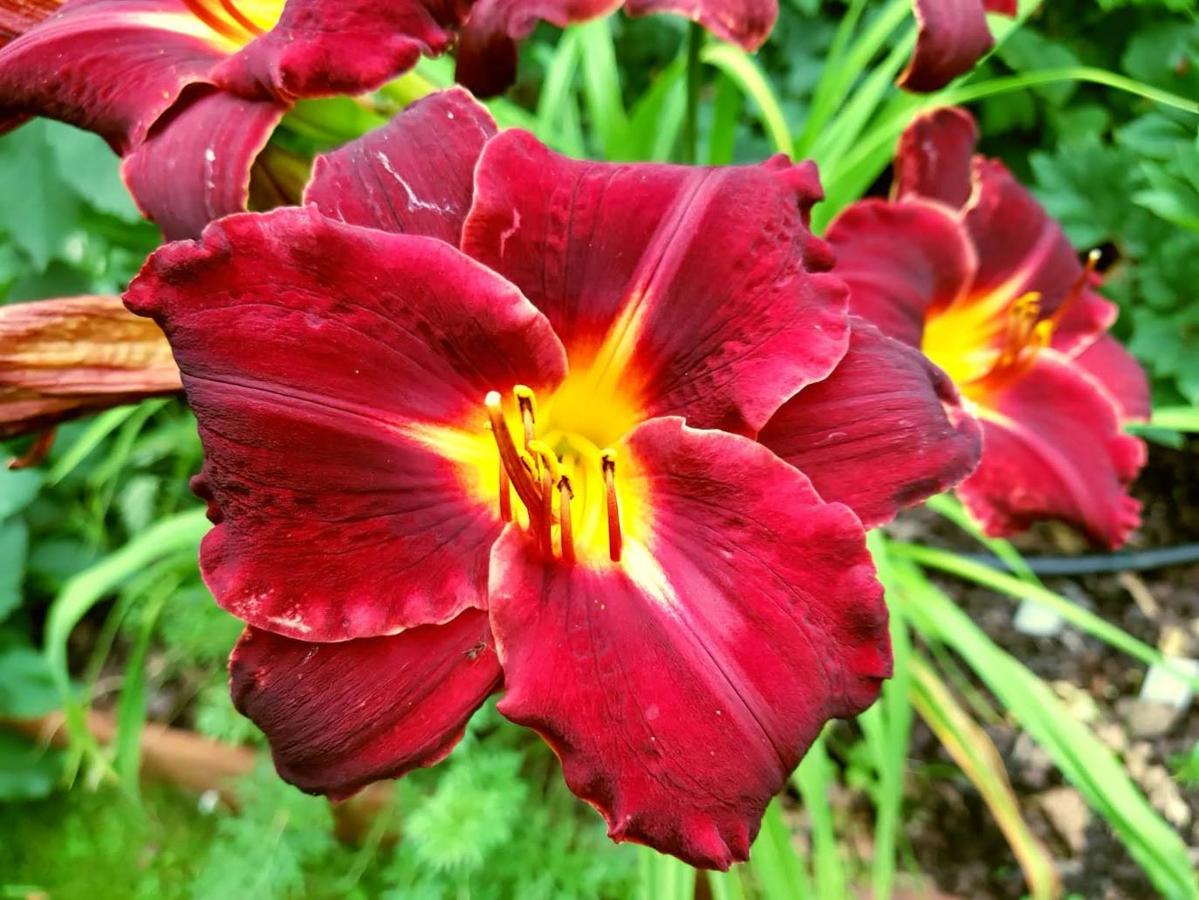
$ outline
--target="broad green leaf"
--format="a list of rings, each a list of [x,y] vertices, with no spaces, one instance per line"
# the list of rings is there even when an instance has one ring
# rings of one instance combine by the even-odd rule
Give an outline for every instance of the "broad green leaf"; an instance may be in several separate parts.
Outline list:
[[[75,190],[62,180],[47,134],[48,123],[37,119],[0,139],[0,195],[6,199],[0,205],[0,228],[28,259],[36,270],[44,270],[53,258],[64,258],[67,250],[67,238],[76,227],[81,214],[81,202]]]
[[[0,730],[0,800],[12,801],[29,800],[45,797],[53,792],[61,776],[62,770],[62,753],[53,749],[40,747],[15,734]]]
[[[37,494],[42,482],[42,474],[35,469],[10,469],[0,466],[0,519],[4,519],[24,509]]]
[[[0,622],[20,605],[28,551],[28,530],[24,521],[18,518],[11,518],[7,520],[0,520]]]
[[[59,707],[60,696],[48,664],[42,655],[30,647],[17,645],[0,649],[0,717],[33,718],[44,715]]]
[[[44,125],[46,139],[54,155],[59,177],[74,190],[81,199],[98,211],[131,223],[140,222],[142,218],[120,177],[120,160],[99,136],[58,122],[46,121]]]

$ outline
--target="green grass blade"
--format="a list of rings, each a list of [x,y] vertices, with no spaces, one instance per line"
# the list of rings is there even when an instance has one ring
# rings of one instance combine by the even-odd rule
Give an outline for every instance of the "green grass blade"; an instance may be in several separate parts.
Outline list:
[[[707,882],[713,900],[746,900],[750,896],[746,889],[744,881],[744,866],[739,865],[732,867],[728,872],[708,871],[707,876]]]
[[[640,850],[640,879],[638,887],[638,897],[642,900],[694,900],[696,875],[696,869],[676,859],[643,846]]]
[[[157,587],[145,602],[132,648],[124,667],[124,680],[118,705],[114,765],[120,783],[131,796],[138,795],[139,781],[141,738],[146,718],[146,659],[159,615],[168,596],[178,584],[178,578],[171,578]]]
[[[47,484],[55,485],[68,475],[102,443],[107,436],[117,429],[138,410],[138,405],[128,405],[110,409],[92,419],[83,432],[54,464],[47,474]]]
[[[647,160],[659,162],[669,160],[678,146],[686,109],[686,57],[681,55],[654,78],[649,89],[633,104],[630,114],[627,145],[630,159]]]
[[[716,68],[731,80],[756,105],[760,121],[776,151],[790,155],[793,148],[793,140],[779,101],[761,70],[747,53],[734,45],[721,43],[711,43],[701,53],[701,61]]]
[[[896,558],[893,562],[900,589],[892,593],[892,601],[901,602],[910,621],[917,624],[927,640],[938,640],[952,647],[1007,708],[1012,717],[1045,750],[1070,783],[1077,788],[1090,806],[1107,822],[1160,892],[1167,898],[1199,898],[1199,890],[1186,845],[1149,804],[1129,778],[1125,770],[1101,742],[1065,708],[1044,683],[999,646],[912,564]]]
[[[1139,431],[1153,428],[1192,433],[1199,433],[1199,407],[1178,406],[1154,409],[1150,423],[1130,423],[1129,430]]]
[[[1000,755],[991,739],[956,700],[947,686],[928,663],[917,657],[911,661],[913,703],[917,711],[962,771],[976,787],[1020,864],[1033,900],[1051,900],[1061,895],[1061,884],[1048,851],[1032,833],[1022,816]]]
[[[1008,541],[987,536],[958,500],[952,494],[942,494],[930,498],[925,502],[928,507],[950,521],[969,534],[1009,567],[1016,577],[1032,584],[1041,584],[1040,580],[1028,565],[1023,556]]]
[[[605,17],[573,28],[579,39],[583,77],[583,93],[592,127],[605,158],[612,159],[623,158],[629,122],[621,96],[620,78],[609,18]]]
[[[893,555],[952,574],[1015,599],[1024,600],[1049,608],[1078,629],[1147,664],[1160,666],[1199,691],[1199,678],[1179,667],[1159,651],[1097,615],[1062,596],[1038,584],[1032,584],[981,563],[966,559],[955,553],[921,545],[892,542],[888,548]]]
[[[794,843],[792,834],[782,815],[780,802],[777,798],[767,807],[759,834],[753,845],[748,867],[757,881],[763,900],[787,900],[794,897],[812,897],[812,883]]]
[[[821,900],[841,900],[846,894],[848,877],[840,855],[829,800],[829,792],[834,780],[834,770],[822,737],[815,741],[792,777],[793,782],[799,791],[811,825],[811,853],[815,896]]]
[[[579,124],[574,92],[579,60],[579,36],[574,30],[568,30],[563,34],[548,63],[544,82],[537,106],[535,134],[546,143],[557,144],[563,151],[575,156],[582,156],[585,152],[582,130]]]
[[[715,97],[713,105],[713,121],[709,139],[707,158],[707,165],[727,165],[733,162],[738,121],[743,107],[743,95],[734,82],[721,72],[715,80]]]

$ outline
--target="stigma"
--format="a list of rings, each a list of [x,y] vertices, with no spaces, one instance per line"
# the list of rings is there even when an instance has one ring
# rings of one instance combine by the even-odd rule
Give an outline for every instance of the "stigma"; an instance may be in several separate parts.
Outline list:
[[[506,411],[504,397],[499,391],[489,391],[484,400],[488,426],[498,454],[499,516],[505,522],[523,526],[543,557],[573,564],[579,559],[579,544],[591,549],[600,533],[597,505],[601,506],[607,541],[607,559],[619,563],[622,555],[623,541],[616,475],[616,453],[613,449],[595,450],[584,438],[554,429],[545,429],[538,421],[538,405],[535,393],[525,385],[516,385],[512,391],[512,402]]]

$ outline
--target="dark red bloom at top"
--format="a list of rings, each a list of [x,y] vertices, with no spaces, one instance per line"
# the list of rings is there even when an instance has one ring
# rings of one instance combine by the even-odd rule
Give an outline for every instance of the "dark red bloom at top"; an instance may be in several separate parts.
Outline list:
[[[998,13],[1011,17],[1017,13],[1016,0],[913,0],[913,9],[918,25],[917,42],[910,60],[898,83],[905,89],[918,92],[929,92],[938,90],[969,70],[991,49],[994,43],[986,21],[986,12]]]
[[[851,286],[851,310],[926,354],[951,377],[984,428],[983,458],[976,472],[957,488],[964,502],[991,535],[1008,535],[1041,518],[1057,518],[1073,523],[1097,541],[1119,547],[1137,524],[1139,505],[1125,490],[1144,462],[1144,443],[1121,432],[1122,423],[1149,415],[1148,387],[1141,367],[1107,333],[1117,309],[1094,290],[1100,280],[1090,266],[1082,266],[1060,227],[1000,162],[973,155],[977,135],[973,119],[962,109],[944,108],[917,117],[900,140],[893,201],[867,200],[849,207],[830,227],[827,237],[837,251],[837,271]]]
[[[778,0],[475,0],[460,33],[457,51],[456,80],[480,96],[489,96],[502,92],[515,81],[518,54],[517,42],[528,36],[541,20],[563,27],[588,21],[622,9],[630,16],[670,13],[690,18],[721,39],[737,44],[747,51],[754,51],[764,43],[778,16]]]
[[[385,128],[318,162],[307,208],[233,216],[209,225],[201,239],[160,248],[126,294],[131,310],[155,317],[169,337],[201,430],[207,460],[196,486],[217,523],[202,545],[201,568],[219,603],[250,624],[231,661],[234,701],[268,733],[280,774],[306,790],[344,797],[371,781],[435,762],[449,752],[470,714],[502,683],[501,713],[540,732],[560,756],[569,787],[604,813],[613,837],[643,842],[697,865],[723,867],[746,857],[763,810],[829,717],[854,715],[872,702],[891,667],[886,614],[857,513],[873,522],[963,476],[977,460],[978,434],[948,382],[919,355],[845,312],[845,285],[824,272],[832,260],[805,222],[819,189],[813,167],[776,158],[760,166],[714,168],[588,163],[557,156],[523,131],[495,134],[487,114],[460,90],[424,99]],[[414,150],[413,139],[450,150],[447,156]]]
[[[171,238],[195,236],[209,220],[245,208],[251,166],[283,114],[297,98],[370,90],[415,64],[421,53],[437,53],[449,45],[460,12],[452,0],[73,0],[0,50],[0,128],[11,127],[34,115],[50,116],[100,134],[124,159],[123,174],[139,206]]]

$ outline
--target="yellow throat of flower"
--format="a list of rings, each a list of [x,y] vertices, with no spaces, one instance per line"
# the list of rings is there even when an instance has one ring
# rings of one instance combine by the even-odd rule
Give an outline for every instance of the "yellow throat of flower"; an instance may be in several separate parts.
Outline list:
[[[228,49],[238,49],[272,28],[278,21],[284,8],[284,0],[183,0],[191,15],[218,36]]]

